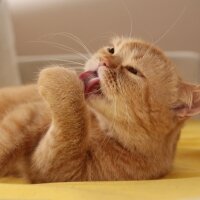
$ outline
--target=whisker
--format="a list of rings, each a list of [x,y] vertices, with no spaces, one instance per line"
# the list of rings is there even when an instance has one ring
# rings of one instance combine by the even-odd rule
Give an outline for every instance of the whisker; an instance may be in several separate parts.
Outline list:
[[[88,41],[90,42],[87,43],[91,43],[97,40],[101,39],[105,39],[106,41],[110,38],[116,34],[113,32],[105,32],[107,33],[100,34],[96,37],[95,37]]]
[[[56,35],[65,36],[67,37],[73,40],[74,41],[78,43],[76,44],[79,44],[91,57],[92,54],[88,47],[87,47],[79,37],[73,34],[65,32],[60,32],[62,33],[56,33],[52,35]]]
[[[153,42],[146,51],[144,55],[144,57],[145,57],[153,46],[154,45],[161,41],[177,24],[183,16],[186,10],[186,6],[184,6],[182,10],[179,14],[174,22],[175,23],[172,23],[170,27],[162,34],[161,35],[158,39]]]
[[[57,59],[53,58],[55,59],[50,60],[52,59],[49,60],[54,61],[58,61],[67,63],[76,64],[81,66],[85,66],[85,64],[75,61],[68,60],[62,59]]]
[[[90,59],[81,53],[77,51],[70,47],[68,47],[62,44],[56,42],[48,41],[31,41],[37,43],[41,43],[53,45],[56,47],[66,51],[69,51],[79,56],[85,60],[88,61],[86,60]]]
[[[162,34],[161,35],[155,42],[154,40],[154,44],[156,44],[164,38],[177,24],[183,16],[185,14],[186,10],[186,6],[184,6],[182,10],[177,17],[174,22],[174,23],[171,24],[171,26],[169,26],[169,28]]]
[[[121,3],[124,8],[127,12],[130,25],[130,31],[128,37],[129,35],[129,39],[132,35],[133,31],[133,19],[131,15],[130,9],[128,7],[126,3],[125,5],[125,2],[121,0],[120,1]]]
[[[68,69],[73,70],[77,70],[75,71],[79,70],[77,71],[83,71],[83,68],[79,68],[69,67],[65,67]]]

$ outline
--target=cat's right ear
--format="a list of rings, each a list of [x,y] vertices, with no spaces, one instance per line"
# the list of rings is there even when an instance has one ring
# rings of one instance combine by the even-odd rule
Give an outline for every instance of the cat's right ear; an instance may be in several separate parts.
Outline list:
[[[173,109],[178,117],[183,118],[194,116],[200,114],[200,85],[195,85],[182,82],[179,89],[179,98],[174,107],[173,108]]]

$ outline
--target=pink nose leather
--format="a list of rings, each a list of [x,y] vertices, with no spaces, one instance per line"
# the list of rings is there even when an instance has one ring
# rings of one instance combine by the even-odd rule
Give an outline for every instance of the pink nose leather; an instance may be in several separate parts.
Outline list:
[[[99,63],[98,67],[102,66],[109,67],[110,67],[109,61],[106,59],[101,59],[101,61]]]

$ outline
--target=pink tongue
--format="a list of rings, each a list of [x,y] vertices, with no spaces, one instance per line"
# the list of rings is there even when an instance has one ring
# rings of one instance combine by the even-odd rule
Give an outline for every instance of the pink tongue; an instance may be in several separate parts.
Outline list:
[[[83,81],[85,88],[85,94],[88,95],[94,93],[92,94],[96,94],[99,91],[100,87],[100,82],[99,78],[97,74],[97,72],[93,71],[88,71],[81,73],[79,76],[79,78]]]

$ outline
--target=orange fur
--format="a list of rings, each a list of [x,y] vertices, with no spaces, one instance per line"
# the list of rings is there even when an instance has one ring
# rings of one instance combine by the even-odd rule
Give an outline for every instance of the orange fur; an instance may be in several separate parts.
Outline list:
[[[121,38],[115,38],[112,44],[115,49],[114,54],[109,53],[106,47],[99,50],[86,64],[85,70],[98,70],[101,86],[102,95],[92,94],[85,100],[83,89],[83,84],[75,72],[59,67],[48,68],[41,71],[38,82],[38,86],[33,85],[14,88],[0,89],[0,176],[12,174],[22,176],[32,183],[46,182],[67,181],[128,180],[153,179],[162,177],[171,169],[181,128],[188,116],[200,113],[200,87],[184,83],[176,73],[173,65],[163,52],[153,45],[140,40]],[[132,74],[127,70],[127,66],[138,70],[138,75]],[[106,62],[107,66],[98,67],[98,62]]]

